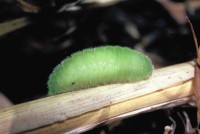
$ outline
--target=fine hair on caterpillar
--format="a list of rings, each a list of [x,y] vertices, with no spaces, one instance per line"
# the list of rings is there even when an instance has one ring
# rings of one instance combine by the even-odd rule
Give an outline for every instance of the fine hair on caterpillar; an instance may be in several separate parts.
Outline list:
[[[73,54],[69,57],[63,60],[53,71],[49,77],[48,82],[49,95],[54,95],[62,93],[98,86],[102,85],[118,83],[134,82],[146,79],[150,77],[152,73],[153,69],[153,64],[149,58],[138,51],[132,49],[127,47],[115,46],[108,45],[106,46],[98,47],[86,49]]]

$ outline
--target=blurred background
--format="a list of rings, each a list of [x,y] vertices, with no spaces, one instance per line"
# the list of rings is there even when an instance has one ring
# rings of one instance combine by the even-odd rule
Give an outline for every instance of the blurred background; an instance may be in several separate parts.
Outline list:
[[[0,2],[0,74],[1,78],[0,87],[0,91],[5,98],[8,98],[9,104],[17,104],[41,98],[46,96],[48,91],[47,86],[47,80],[54,67],[62,60],[73,53],[82,49],[106,45],[117,45],[130,47],[138,50],[150,57],[156,68],[162,67],[192,60],[196,58],[196,52],[193,39],[190,28],[185,17],[187,15],[192,22],[198,39],[200,36],[200,0],[120,0],[44,0],[40,1],[36,0],[5,0]],[[123,133],[140,133],[144,134],[163,133],[165,125],[171,125],[172,123],[168,116],[173,118],[177,123],[176,133],[184,133],[184,124],[179,115],[186,110],[194,128],[196,124],[196,109],[192,107],[183,106],[170,109],[160,110],[154,112],[142,114],[131,118],[120,121],[109,126],[104,126],[94,129],[86,133],[97,133],[101,134],[108,133],[118,134]]]

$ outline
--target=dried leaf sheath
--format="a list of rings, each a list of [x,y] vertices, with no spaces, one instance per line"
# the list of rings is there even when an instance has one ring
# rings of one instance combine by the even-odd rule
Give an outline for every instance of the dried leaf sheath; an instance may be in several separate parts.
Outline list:
[[[200,105],[200,69],[198,63],[197,64],[195,68],[195,79],[194,77],[195,81],[195,94],[197,106],[198,111],[197,109],[197,111],[198,125],[200,121],[200,109],[199,111]]]

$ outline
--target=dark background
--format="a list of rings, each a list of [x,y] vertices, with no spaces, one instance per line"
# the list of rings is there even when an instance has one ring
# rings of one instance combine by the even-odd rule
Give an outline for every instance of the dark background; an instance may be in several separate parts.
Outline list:
[[[6,0],[0,2],[0,23],[9,22],[18,18],[24,17],[28,18],[32,23],[27,26],[6,34],[0,36],[0,75],[1,79],[0,86],[0,91],[6,96],[15,104],[26,102],[46,96],[48,91],[47,86],[48,77],[52,70],[62,60],[76,51],[91,47],[107,45],[118,45],[130,47],[135,49],[140,48],[149,56],[153,55],[152,60],[156,68],[188,61],[196,58],[196,53],[193,38],[188,24],[185,19],[180,19],[175,15],[182,16],[188,16],[193,23],[198,39],[200,32],[200,7],[187,6],[188,1],[184,0],[168,1],[171,9],[164,8],[166,5],[158,1],[148,0],[137,0],[133,1],[129,0],[123,1],[116,3],[110,3],[110,5],[103,5],[96,2],[79,1],[51,0],[45,0],[41,1],[31,0],[25,1],[29,4],[40,8],[39,12],[27,11],[16,1]],[[107,133],[163,133],[164,126],[171,125],[170,116],[177,121],[177,126],[176,133],[183,133],[185,127],[177,113],[186,111],[191,119],[194,128],[196,124],[196,109],[192,107],[183,107],[179,106],[171,109],[160,110],[153,112],[143,114],[124,120],[112,130],[108,130],[108,126],[99,127],[87,133],[98,133],[102,132]],[[59,11],[66,3],[68,6],[65,11]],[[75,1],[77,4],[72,5]]]

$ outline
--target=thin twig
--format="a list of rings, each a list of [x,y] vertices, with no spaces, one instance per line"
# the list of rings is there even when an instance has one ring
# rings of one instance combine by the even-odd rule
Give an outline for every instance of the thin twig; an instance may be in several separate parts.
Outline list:
[[[28,25],[32,22],[29,18],[25,17],[21,17],[23,18],[19,18],[11,21],[0,23],[0,36],[2,36],[12,32],[19,29],[24,27]]]

